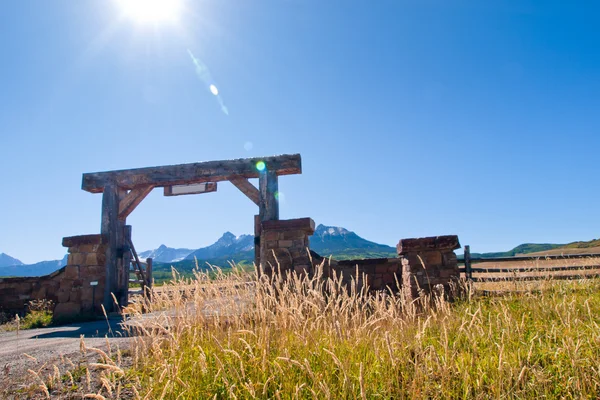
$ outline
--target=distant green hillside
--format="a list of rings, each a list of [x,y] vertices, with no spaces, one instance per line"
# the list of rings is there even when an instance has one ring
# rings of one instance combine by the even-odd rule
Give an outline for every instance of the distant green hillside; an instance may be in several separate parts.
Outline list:
[[[331,253],[326,250],[318,253],[320,255],[324,257],[326,253],[327,254],[331,254],[333,259],[339,260],[362,259],[389,258],[394,258],[398,257],[396,251],[381,251],[361,249],[345,249],[341,250],[332,251]]]
[[[525,254],[546,251],[556,249],[565,246],[564,244],[543,244],[525,243],[527,244],[522,244],[508,251],[502,252],[478,253],[471,253],[472,258],[473,257],[491,258],[496,257],[511,257],[515,256],[519,254]]]
[[[171,268],[175,268],[183,277],[192,277],[192,272],[197,266],[199,270],[206,271],[210,270],[209,264],[216,267],[226,270],[231,268],[230,262],[233,262],[240,266],[247,267],[253,267],[254,257],[254,250],[240,253],[231,256],[205,260],[197,260],[197,265],[195,260],[183,260],[178,262],[168,263],[153,263],[153,276],[156,282],[160,283],[172,279],[172,272]],[[371,249],[358,249],[348,248],[346,249],[338,249],[333,252],[333,258],[337,260],[376,258],[388,258],[397,257],[396,253],[392,251],[375,251]]]
[[[331,246],[331,240],[327,241],[328,246],[318,245],[321,243],[314,243],[318,249],[318,253],[325,257],[331,256],[337,260],[376,258],[391,258],[398,256],[392,247],[382,245],[368,246],[361,248],[356,248],[357,243],[341,242]],[[544,243],[540,244],[530,243],[522,244],[508,251],[483,253],[471,253],[472,257],[490,258],[499,257],[511,257],[523,254],[538,253],[560,249],[587,248],[600,247],[600,238],[589,241],[580,241],[567,244],[556,244]],[[233,255],[217,258],[197,261],[198,268],[205,271],[210,269],[208,264],[219,267],[225,270],[230,269],[230,261],[240,265],[252,267],[254,258],[254,249]],[[175,263],[154,263],[154,276],[157,281],[171,280],[171,266],[184,276],[191,276],[196,264],[195,260],[183,260]],[[360,245],[362,245],[363,238],[359,238]],[[463,255],[457,257],[462,260]],[[350,234],[351,239],[355,235]]]
[[[331,257],[337,260],[385,258],[397,257],[395,248],[365,240],[352,232],[340,227],[319,225],[310,240],[311,249],[323,257]],[[194,260],[187,259],[176,262],[166,263],[154,262],[154,277],[157,282],[169,281],[172,277],[171,268],[175,268],[184,277],[192,277],[192,272],[196,267],[201,270],[206,271],[210,270],[209,264],[227,270],[231,268],[231,261],[241,266],[252,268],[254,259],[254,250],[240,251],[239,246],[232,250],[230,246],[216,246],[225,239],[221,238],[216,244],[208,247],[226,247],[229,252],[225,251],[218,257]],[[587,252],[596,252],[595,247],[600,248],[600,238],[589,241],[579,241],[566,244],[537,243],[525,243],[505,252],[471,253],[473,257],[489,258],[500,257],[511,257],[523,254],[537,253],[541,255],[562,252],[561,249],[565,249],[565,253],[577,251],[575,249],[591,249]],[[227,232],[223,237],[234,236]],[[239,238],[235,237],[236,244]],[[459,259],[464,258],[460,254]]]
[[[513,257],[522,254],[526,254],[548,252],[554,253],[558,250],[563,249],[584,249],[600,247],[600,239],[594,239],[589,241],[579,241],[566,244],[536,244],[530,243],[522,244],[508,251],[502,252],[478,253],[471,253],[472,257],[490,258],[499,257]],[[462,254],[459,258],[463,258]]]
[[[242,266],[252,266],[254,258],[254,250],[250,251],[244,252],[229,256],[205,260],[183,260],[178,262],[166,263],[153,263],[153,276],[156,282],[162,282],[170,280],[172,277],[172,267],[185,277],[192,277],[192,271],[197,268],[198,270],[205,271],[211,270],[209,265],[226,270],[231,269],[230,261]]]
[[[600,239],[593,239],[593,240],[585,242],[584,241],[580,241],[567,244],[568,245],[562,246],[565,248],[583,248],[600,247]]]

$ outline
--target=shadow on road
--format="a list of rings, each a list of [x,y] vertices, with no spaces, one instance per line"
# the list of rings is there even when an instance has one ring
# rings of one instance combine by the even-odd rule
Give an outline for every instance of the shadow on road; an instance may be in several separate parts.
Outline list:
[[[123,328],[122,324],[124,320],[120,319],[112,319],[99,321],[85,322],[67,325],[54,328],[49,332],[48,332],[33,336],[29,339],[67,338],[80,338],[82,335],[86,338],[120,337],[130,336]]]

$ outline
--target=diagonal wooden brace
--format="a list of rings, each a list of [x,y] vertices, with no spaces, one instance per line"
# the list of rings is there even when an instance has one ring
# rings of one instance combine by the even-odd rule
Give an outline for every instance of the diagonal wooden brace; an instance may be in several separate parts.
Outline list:
[[[155,186],[144,186],[132,189],[119,203],[119,209],[118,218],[121,220],[125,220],[133,211],[153,189]]]
[[[229,181],[236,187],[252,201],[257,205],[259,205],[260,199],[259,190],[250,182],[245,178],[233,178]]]

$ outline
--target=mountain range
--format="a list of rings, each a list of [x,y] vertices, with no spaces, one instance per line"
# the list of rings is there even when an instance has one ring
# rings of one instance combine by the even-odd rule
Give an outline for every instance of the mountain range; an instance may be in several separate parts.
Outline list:
[[[4,253],[0,253],[0,267],[4,267],[13,266],[23,265],[23,263],[19,260],[8,255]]]
[[[177,248],[172,248],[162,244],[157,249],[143,251],[138,254],[141,259],[152,258],[154,262],[154,270],[158,272],[162,271],[170,273],[171,265],[178,270],[189,271],[197,265],[202,268],[208,264],[227,267],[229,261],[251,265],[254,259],[254,236],[245,234],[237,236],[230,232],[226,232],[213,244],[199,249]],[[394,247],[379,244],[363,239],[355,233],[341,227],[319,225],[310,239],[310,246],[312,250],[324,256],[332,256],[337,259],[391,257],[396,255]],[[54,261],[47,261],[30,265],[24,265],[18,260],[6,255],[7,262],[15,264],[0,266],[0,276],[38,276],[50,273],[66,264],[66,259]]]
[[[322,225],[318,225],[313,235],[309,238],[310,244],[310,249],[325,257],[331,256],[339,260],[358,258],[377,258],[396,257],[397,253],[395,248],[390,246],[380,244],[363,239],[355,233],[344,228],[331,226],[326,226]]]
[[[154,262],[158,262],[162,263],[167,262],[176,262],[180,261],[184,259],[195,250],[183,248],[172,248],[165,246],[167,245],[161,244],[157,249],[144,251],[138,254],[141,259],[152,258]]]
[[[310,249],[325,256],[332,256],[338,259],[346,259],[361,256],[365,258],[386,257],[392,257],[397,254],[394,247],[379,244],[363,239],[355,233],[341,227],[319,225],[310,239]],[[210,260],[231,260],[252,262],[254,258],[254,236],[250,235],[235,236],[230,232],[226,232],[217,242],[212,245],[190,252],[185,258],[162,262],[186,264],[195,260],[203,261]]]
[[[254,246],[254,235],[241,235],[237,237],[230,232],[227,232],[213,244],[207,247],[201,248],[189,254],[186,258],[188,260],[192,260],[196,259],[201,260],[219,258],[225,257],[242,253],[248,253],[253,254]]]
[[[230,261],[241,264],[252,265],[254,258],[254,235],[243,235],[237,236],[230,232],[226,232],[213,244],[199,249],[177,248],[171,248],[163,244],[156,249],[139,252],[140,259],[152,258],[155,266],[154,273],[168,278],[172,267],[180,271],[190,271],[197,266],[201,268],[205,267],[209,264],[227,268]],[[310,238],[310,249],[325,257],[331,256],[339,260],[362,258],[375,258],[396,257],[396,248],[369,241],[342,227],[327,226],[320,224]],[[484,253],[472,253],[472,257],[500,257],[513,256],[521,254],[559,252],[594,252],[600,245],[600,239],[586,242],[575,242],[568,244],[522,244],[507,252]],[[26,266],[19,260],[0,252],[0,276],[39,276],[48,274],[66,265],[67,255],[62,260],[44,261]]]
[[[18,264],[0,266],[0,277],[8,277],[6,276],[15,277],[40,276],[49,274],[65,266],[67,262],[68,255],[66,255],[60,260],[43,261],[32,264],[23,264],[20,260],[7,256],[10,258],[17,261]]]

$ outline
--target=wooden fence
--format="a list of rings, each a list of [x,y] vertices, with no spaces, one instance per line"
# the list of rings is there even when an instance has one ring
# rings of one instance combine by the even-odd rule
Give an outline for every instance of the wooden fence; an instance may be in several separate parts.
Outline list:
[[[600,254],[574,254],[539,256],[496,257],[492,258],[471,257],[470,246],[466,245],[464,251],[464,267],[459,269],[469,281],[478,283],[491,282],[519,281],[562,280],[568,280],[600,278]],[[506,268],[485,268],[474,266],[481,263],[510,263]],[[534,262],[534,265],[522,266],[527,262]],[[568,260],[575,260],[573,265],[563,265],[569,264]],[[564,264],[562,265],[549,265],[551,264]]]

